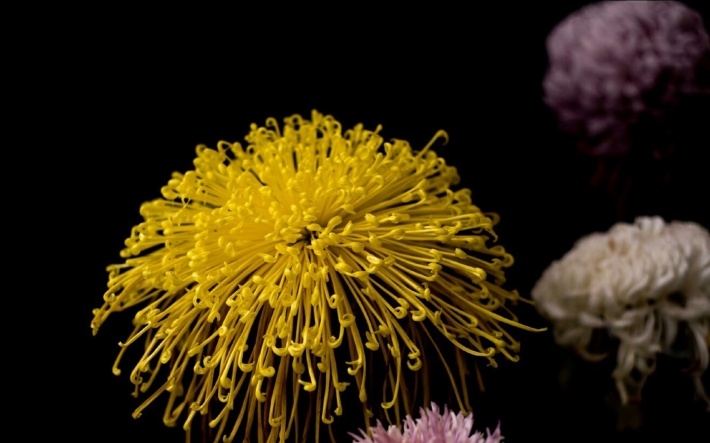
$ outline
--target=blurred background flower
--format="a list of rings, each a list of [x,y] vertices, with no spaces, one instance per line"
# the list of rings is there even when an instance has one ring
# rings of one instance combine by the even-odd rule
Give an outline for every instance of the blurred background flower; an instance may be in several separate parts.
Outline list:
[[[696,223],[684,222],[665,223],[660,217],[639,217],[634,224],[617,223],[606,233],[595,233],[582,238],[565,256],[548,267],[533,289],[532,294],[539,312],[552,322],[555,339],[559,345],[572,348],[588,360],[599,360],[616,350],[616,367],[612,374],[623,404],[631,398],[639,399],[643,385],[656,366],[657,355],[661,353],[684,359],[694,382],[697,395],[710,406],[701,378],[708,366],[708,340],[710,329],[710,234]]]
[[[657,130],[672,131],[674,126],[666,124],[675,117],[675,109],[698,96],[708,96],[710,92],[710,41],[699,14],[682,3],[671,1],[608,1],[589,5],[572,14],[555,27],[547,39],[549,66],[544,82],[545,101],[555,112],[563,129],[577,135],[588,150],[597,155],[622,155],[632,148],[654,149],[652,156],[662,157],[670,146],[657,146]],[[652,142],[651,146],[635,146],[633,136],[643,137],[643,143]]]
[[[473,414],[454,413],[445,405],[442,413],[436,404],[432,403],[430,409],[421,408],[419,418],[415,419],[408,415],[401,426],[392,425],[386,428],[379,421],[376,427],[370,428],[370,434],[360,429],[361,436],[351,434],[354,438],[353,443],[500,443],[504,439],[498,426],[493,433],[487,430],[486,435],[476,430],[472,435],[473,425]]]
[[[588,5],[571,14],[556,26],[547,38],[548,69],[543,82],[545,102],[555,114],[560,128],[567,133],[580,151],[596,159],[596,168],[591,179],[592,184],[606,188],[615,202],[618,219],[648,212],[623,208],[629,203],[639,208],[648,195],[654,195],[677,174],[690,174],[687,166],[694,161],[688,159],[699,140],[706,140],[699,146],[707,146],[706,117],[710,111],[710,41],[701,16],[683,3],[671,1],[607,1]]]

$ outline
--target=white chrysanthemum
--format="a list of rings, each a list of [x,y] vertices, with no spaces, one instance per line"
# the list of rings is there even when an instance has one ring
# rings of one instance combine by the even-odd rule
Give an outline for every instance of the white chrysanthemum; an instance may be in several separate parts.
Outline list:
[[[628,400],[629,391],[638,394],[646,378],[654,370],[656,353],[669,353],[684,340],[686,349],[698,363],[693,375],[698,395],[710,404],[700,378],[708,366],[708,345],[710,326],[710,234],[696,223],[682,222],[665,223],[660,217],[639,217],[634,224],[617,223],[606,233],[594,233],[579,240],[573,249],[547,269],[532,291],[538,310],[553,323],[555,340],[561,345],[575,348],[587,359],[603,357],[590,351],[590,341],[595,330],[605,330],[619,342],[616,368],[613,374],[623,402]],[[687,338],[680,331],[687,331]]]

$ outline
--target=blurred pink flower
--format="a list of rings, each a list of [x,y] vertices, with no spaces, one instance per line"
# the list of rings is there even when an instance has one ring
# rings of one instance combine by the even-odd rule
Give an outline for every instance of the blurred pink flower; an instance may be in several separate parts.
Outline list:
[[[361,436],[351,434],[354,438],[353,443],[501,443],[504,438],[500,432],[500,425],[492,433],[487,429],[487,437],[477,430],[472,436],[473,420],[473,414],[465,416],[460,412],[456,414],[445,406],[441,415],[437,405],[432,402],[431,409],[420,408],[420,418],[414,420],[411,416],[407,416],[401,428],[395,425],[391,425],[387,429],[378,421],[376,427],[371,428],[371,436],[361,429]]]
[[[579,138],[580,147],[594,155],[622,155],[627,153],[635,143],[655,157],[665,154],[669,146],[660,146],[673,130],[669,115],[689,98],[710,95],[710,40],[699,14],[681,3],[672,1],[606,1],[587,6],[572,14],[555,27],[547,39],[549,66],[544,82],[545,101],[556,114],[562,129]]]

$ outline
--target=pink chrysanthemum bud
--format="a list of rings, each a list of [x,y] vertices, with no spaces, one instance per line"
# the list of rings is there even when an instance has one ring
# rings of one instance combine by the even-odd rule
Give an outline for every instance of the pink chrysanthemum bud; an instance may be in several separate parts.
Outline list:
[[[432,402],[431,409],[420,408],[420,418],[415,420],[411,416],[407,416],[401,428],[394,425],[385,428],[379,420],[376,426],[372,428],[369,436],[365,431],[361,430],[361,436],[351,434],[354,438],[353,443],[501,443],[504,438],[501,434],[499,425],[492,434],[488,429],[486,435],[476,430],[472,435],[473,417],[470,413],[465,416],[460,412],[456,414],[445,406],[441,414],[437,405]]]

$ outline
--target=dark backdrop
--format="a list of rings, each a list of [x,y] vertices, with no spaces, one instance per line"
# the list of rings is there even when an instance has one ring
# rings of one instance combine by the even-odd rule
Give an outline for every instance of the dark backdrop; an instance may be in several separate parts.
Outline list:
[[[313,108],[336,117],[346,128],[360,122],[371,128],[382,123],[384,136],[408,139],[414,147],[424,145],[439,128],[449,132],[450,143],[436,151],[459,169],[463,185],[472,189],[474,202],[485,210],[498,212],[503,219],[497,230],[501,243],[517,258],[509,273],[509,285],[526,296],[545,267],[566,252],[580,236],[607,228],[619,218],[608,194],[588,184],[593,166],[555,131],[554,120],[542,103],[541,83],[546,67],[545,38],[554,25],[586,2],[486,2],[470,8],[437,4],[401,6],[394,12],[353,3],[344,9],[300,5],[239,8],[218,18],[188,9],[151,14],[141,11],[117,11],[67,31],[71,78],[60,90],[51,112],[70,119],[64,128],[70,136],[56,169],[73,198],[62,198],[56,209],[67,220],[78,260],[59,260],[71,302],[62,304],[61,330],[69,332],[70,353],[57,360],[62,379],[56,399],[70,399],[72,407],[53,407],[59,435],[78,441],[123,442],[182,441],[182,430],[162,427],[160,406],[150,407],[139,421],[129,416],[137,405],[128,376],[114,377],[110,369],[120,341],[128,335],[130,315],[112,317],[95,338],[90,335],[91,309],[99,306],[106,282],[105,266],[119,260],[118,252],[131,227],[140,221],[138,205],[157,196],[173,170],[189,170],[197,143],[214,146],[218,140],[242,140],[250,124],[298,113],[308,116]],[[555,346],[550,333],[515,333],[522,342],[521,361],[483,369],[487,392],[472,391],[477,428],[494,427],[499,419],[507,442],[644,441],[661,436],[677,441],[702,441],[710,435],[703,404],[693,401],[691,382],[670,369],[660,371],[647,386],[644,424],[639,431],[617,432],[609,397],[613,391],[609,365],[583,365]],[[708,227],[707,181],[698,175],[681,186],[632,201],[622,218],[629,222],[637,215],[658,214],[665,217],[699,221]],[[521,315],[528,324],[546,325],[534,310],[522,308]],[[574,377],[566,384],[559,378],[564,368],[574,367]],[[691,5],[707,16],[708,8],[695,1]],[[66,110],[62,103],[71,103],[78,115]]]

